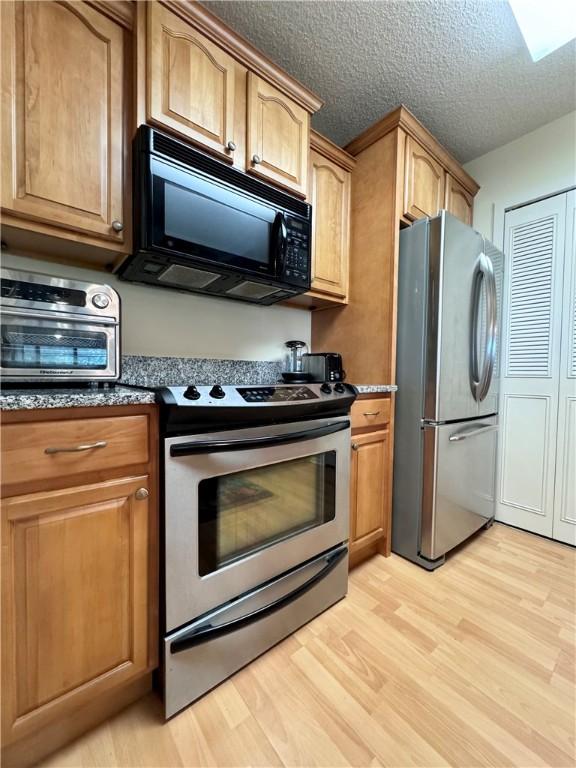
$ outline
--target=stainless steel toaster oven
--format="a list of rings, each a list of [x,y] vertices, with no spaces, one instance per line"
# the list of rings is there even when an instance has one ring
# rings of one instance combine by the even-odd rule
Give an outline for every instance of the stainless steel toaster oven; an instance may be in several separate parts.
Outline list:
[[[1,286],[0,316],[1,322],[0,373],[4,382],[25,383],[52,382],[116,382],[120,375],[120,297],[114,289],[107,285],[84,282],[5,268],[0,269]]]

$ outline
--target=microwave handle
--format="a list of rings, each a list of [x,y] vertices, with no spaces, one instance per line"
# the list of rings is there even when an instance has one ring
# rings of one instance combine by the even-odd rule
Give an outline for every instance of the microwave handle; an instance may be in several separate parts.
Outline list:
[[[285,216],[281,211],[276,214],[273,226],[272,239],[274,251],[275,263],[275,275],[280,276],[283,272],[287,246],[287,228]]]

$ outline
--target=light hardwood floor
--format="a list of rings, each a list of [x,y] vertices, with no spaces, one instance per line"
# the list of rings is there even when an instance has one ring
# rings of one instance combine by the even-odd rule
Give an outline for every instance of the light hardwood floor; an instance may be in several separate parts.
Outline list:
[[[454,554],[440,570],[430,574],[398,557],[376,557],[352,572],[348,597],[164,725],[159,700],[151,695],[41,764],[61,768],[72,766],[417,766],[495,766],[574,766],[575,740],[574,617],[576,551],[567,547],[497,524]]]

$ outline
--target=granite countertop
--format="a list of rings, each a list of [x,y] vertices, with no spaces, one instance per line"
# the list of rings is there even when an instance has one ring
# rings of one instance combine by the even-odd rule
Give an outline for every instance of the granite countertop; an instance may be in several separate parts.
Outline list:
[[[155,397],[152,391],[121,386],[116,386],[112,388],[100,389],[95,388],[9,389],[4,388],[0,393],[0,410],[24,410],[95,406],[108,406],[150,404],[155,402]]]
[[[360,394],[372,394],[385,393],[396,392],[398,388],[397,385],[387,384],[380,384],[378,385],[354,385]]]

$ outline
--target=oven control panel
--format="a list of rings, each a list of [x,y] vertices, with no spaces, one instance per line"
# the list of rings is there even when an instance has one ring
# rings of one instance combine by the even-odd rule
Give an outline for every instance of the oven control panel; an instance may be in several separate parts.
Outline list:
[[[270,387],[249,387],[237,388],[238,392],[246,402],[252,403],[257,402],[263,402],[274,403],[278,402],[314,400],[318,399],[318,395],[313,392],[308,386],[294,386],[276,387],[272,386]]]

